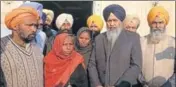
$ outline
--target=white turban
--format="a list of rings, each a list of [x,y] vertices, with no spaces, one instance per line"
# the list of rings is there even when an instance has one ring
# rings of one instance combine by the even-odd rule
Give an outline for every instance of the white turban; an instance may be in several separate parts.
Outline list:
[[[71,14],[63,13],[59,15],[56,20],[56,25],[59,30],[60,28],[66,20],[70,23],[70,24],[72,28],[73,22],[73,18]]]

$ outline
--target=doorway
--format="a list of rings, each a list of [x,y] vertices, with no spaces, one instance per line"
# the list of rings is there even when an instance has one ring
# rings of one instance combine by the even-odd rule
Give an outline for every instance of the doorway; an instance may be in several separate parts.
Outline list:
[[[46,9],[48,9],[53,10],[54,14],[54,19],[52,23],[52,27],[56,30],[57,30],[57,28],[55,24],[55,21],[58,15],[62,13],[67,13],[72,14],[73,18],[74,18],[74,22],[72,28],[73,34],[77,35],[76,34],[79,28],[81,28],[83,26],[87,26],[86,22],[88,17],[92,14],[93,6],[93,1],[36,1],[38,2],[42,4],[43,4],[43,8]]]

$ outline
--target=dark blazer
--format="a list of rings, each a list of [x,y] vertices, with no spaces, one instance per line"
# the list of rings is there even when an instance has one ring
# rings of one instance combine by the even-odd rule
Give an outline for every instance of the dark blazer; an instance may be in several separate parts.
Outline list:
[[[106,32],[99,35],[95,38],[95,46],[93,49],[89,63],[88,67],[89,75],[90,80],[93,87],[95,87],[95,85],[100,85],[104,86],[106,85],[115,86],[119,84],[120,82],[125,81],[129,82],[131,84],[136,84],[138,75],[141,71],[142,59],[142,55],[140,41],[140,36],[136,33],[128,31],[127,31],[123,29],[120,34],[116,41],[112,50],[113,51],[110,51],[110,47],[108,43],[108,38],[107,40]]]

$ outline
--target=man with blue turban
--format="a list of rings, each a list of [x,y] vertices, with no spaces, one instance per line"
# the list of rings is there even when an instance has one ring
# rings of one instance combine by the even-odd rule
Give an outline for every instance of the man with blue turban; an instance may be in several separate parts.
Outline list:
[[[125,10],[122,6],[115,4],[114,4],[107,6],[103,11],[103,16],[107,26],[107,31],[104,33],[98,35],[95,39],[95,46],[93,49],[89,63],[88,68],[91,85],[93,87],[130,87],[137,83],[138,74],[140,73],[141,64],[142,60],[142,56],[140,43],[140,39],[138,34],[133,32],[127,31],[123,28],[123,21],[125,18],[126,14]]]

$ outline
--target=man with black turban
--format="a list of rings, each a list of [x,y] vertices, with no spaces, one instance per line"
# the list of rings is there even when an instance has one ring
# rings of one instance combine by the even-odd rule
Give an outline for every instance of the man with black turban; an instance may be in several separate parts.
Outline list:
[[[140,67],[141,69],[142,56],[140,42],[139,36],[138,34],[133,32],[127,31],[122,27],[124,18],[125,20],[126,13],[123,7],[117,4],[113,4],[106,7],[103,12],[103,16],[107,26],[107,32],[103,33],[99,35],[95,38],[95,46],[93,49],[89,63],[88,67],[91,84],[92,87],[130,87],[137,83],[137,78],[139,73],[141,72]]]

